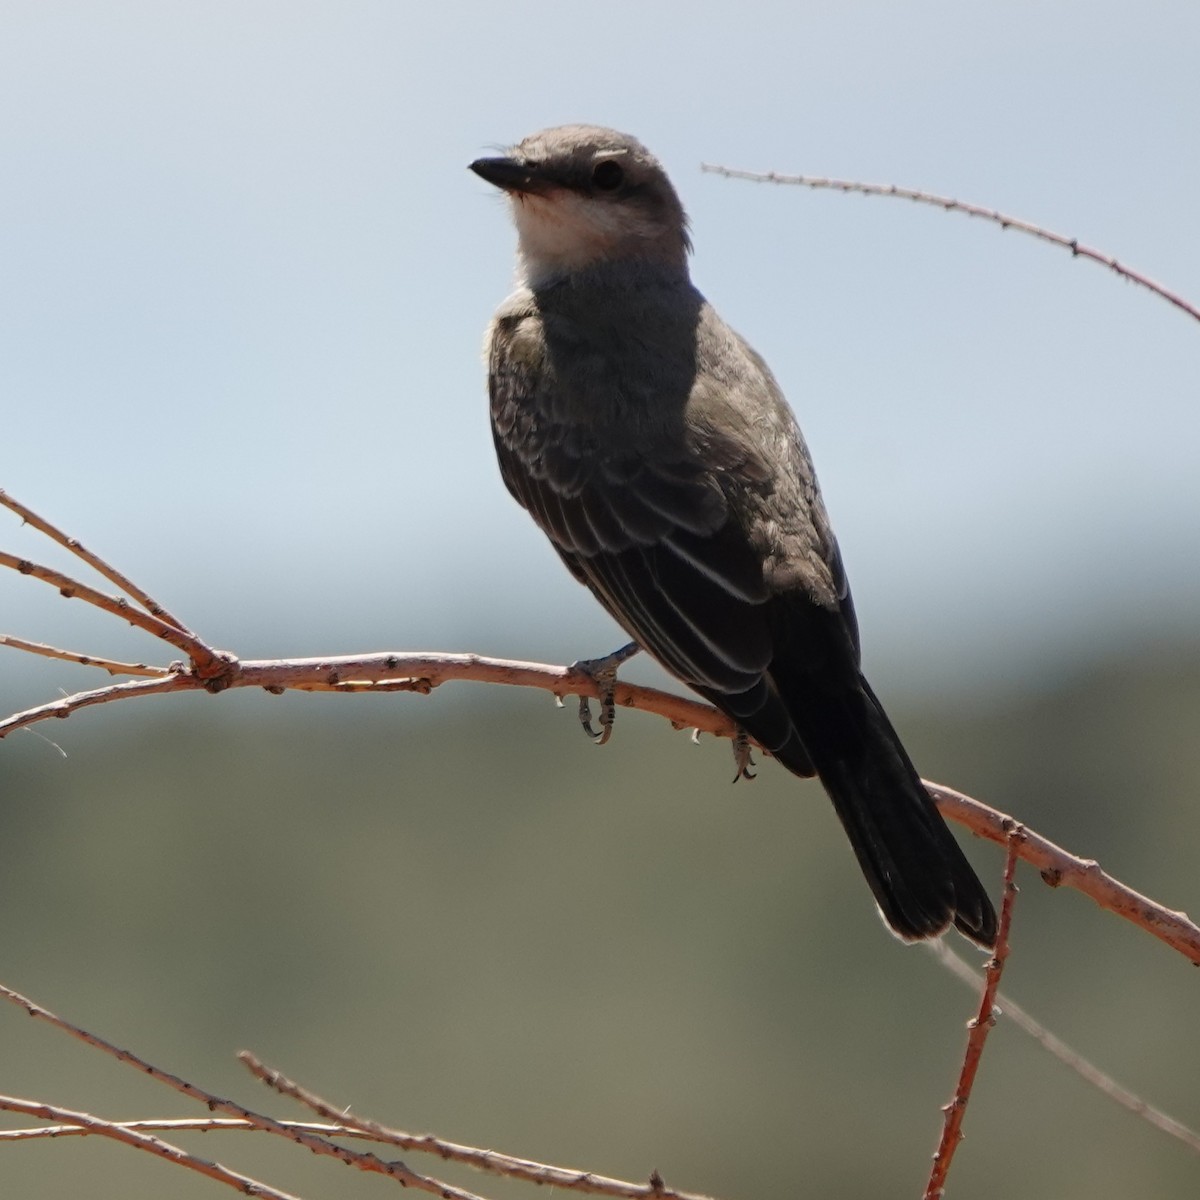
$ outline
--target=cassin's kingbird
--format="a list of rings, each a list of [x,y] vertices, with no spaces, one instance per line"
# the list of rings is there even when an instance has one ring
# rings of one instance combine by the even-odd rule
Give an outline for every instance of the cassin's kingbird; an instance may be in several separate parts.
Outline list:
[[[937,936],[951,923],[981,946],[995,943],[997,919],[986,893],[939,814],[861,669],[858,628],[843,566],[801,431],[766,363],[713,309],[689,281],[687,221],[679,199],[660,163],[634,138],[602,127],[566,126],[531,135],[504,156],[477,159],[470,169],[507,194],[519,235],[520,287],[498,310],[488,333],[489,409],[504,484],[545,533],[575,578],[587,585],[618,623],[665,668],[712,702],[797,776],[821,778],[886,921],[904,940]]]

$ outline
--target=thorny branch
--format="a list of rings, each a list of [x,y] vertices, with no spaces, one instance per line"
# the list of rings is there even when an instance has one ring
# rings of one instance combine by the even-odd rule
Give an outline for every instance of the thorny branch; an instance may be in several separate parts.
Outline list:
[[[150,1118],[111,1122],[122,1129],[145,1132],[214,1132],[229,1131],[262,1132],[249,1122],[234,1118]],[[87,1126],[76,1123],[62,1123],[44,1126],[0,1130],[0,1142],[45,1140],[84,1135],[90,1132]],[[339,1123],[280,1121],[283,1127],[330,1136],[366,1138],[360,1130]]]
[[[1001,991],[996,997],[996,1014],[1011,1021],[1052,1055],[1103,1094],[1156,1128],[1181,1142],[1194,1153],[1200,1154],[1200,1134],[1153,1106],[1119,1083],[1061,1040],[1007,995]],[[936,959],[969,988],[976,991],[980,982],[979,972],[955,953],[943,940],[926,943],[927,947]]]
[[[993,1011],[1000,980],[1008,954],[1013,905],[1017,891],[1014,878],[1023,831],[1015,822],[1009,829],[1007,854],[1003,880],[1004,891],[996,947],[985,969],[985,983],[977,1016],[968,1025],[969,1035],[958,1082],[952,1100],[945,1106],[943,1130],[923,1200],[940,1200],[956,1149],[963,1136],[962,1125],[988,1034],[995,1021]]]
[[[372,1120],[354,1117],[343,1108],[335,1106],[263,1063],[250,1052],[244,1051],[237,1056],[252,1074],[280,1094],[294,1099],[317,1114],[346,1124],[362,1136],[410,1150],[433,1154],[445,1160],[463,1163],[481,1171],[543,1185],[627,1200],[639,1200],[643,1197],[657,1197],[663,1200],[706,1200],[700,1196],[668,1188],[656,1171],[647,1184],[636,1184],[575,1169],[558,1167],[447,1141],[431,1135],[417,1135],[390,1128]]]
[[[479,1195],[409,1169],[403,1162],[345,1148],[323,1135],[360,1137],[464,1163],[490,1173],[623,1200],[708,1200],[702,1195],[669,1189],[656,1171],[645,1184],[623,1181],[443,1141],[433,1137],[406,1134],[338,1112],[334,1129],[306,1123],[280,1121],[218,1096],[61,1017],[12,989],[0,984],[0,997],[40,1020],[162,1083],[214,1112],[227,1113],[239,1127],[274,1134],[321,1155],[332,1157],[351,1167],[389,1177],[405,1188],[411,1187],[447,1200],[484,1200]],[[144,1132],[144,1128],[180,1127],[178,1122],[109,1122],[85,1113],[13,1097],[0,1096],[0,1110],[20,1112],[101,1134],[168,1159],[247,1193],[275,1200],[296,1200],[264,1184],[193,1156]],[[332,1107],[295,1083],[266,1068],[252,1055],[245,1052],[240,1056],[253,1072],[277,1091],[327,1113]]]
[[[299,1200],[293,1194],[280,1191],[262,1182],[229,1169],[218,1163],[190,1154],[182,1149],[127,1124],[107,1121],[88,1113],[32,1100],[0,1095],[0,1109],[65,1123],[88,1133],[100,1135],[165,1159],[175,1165],[195,1171],[211,1179],[225,1184],[246,1195],[262,1197],[266,1200]]]
[[[62,649],[42,643],[30,641],[9,635],[0,635],[0,644],[36,655],[64,661],[70,661],[80,665],[97,667],[113,675],[160,677],[172,674],[168,668],[140,663],[127,663]]]
[[[259,1130],[281,1136],[318,1154],[332,1157],[349,1166],[391,1177],[404,1186],[427,1192],[446,1200],[481,1200],[472,1193],[457,1189],[411,1170],[398,1160],[384,1161],[373,1154],[350,1150],[318,1135],[299,1128],[286,1126],[273,1118],[250,1109],[234,1101],[219,1097],[176,1075],[155,1066],[132,1051],[120,1047],[60,1017],[11,989],[0,985],[0,997],[23,1008],[32,1017],[46,1021],[60,1030],[134,1068],[191,1099],[200,1101],[212,1112],[221,1112],[244,1121]],[[49,1119],[64,1120],[60,1115]]]
[[[896,185],[886,185],[824,177],[741,170],[713,164],[701,164],[702,171],[728,178],[760,183],[800,186],[873,196],[896,197],[986,220],[1006,229],[1010,228],[1070,251],[1073,257],[1087,258],[1107,268],[1123,278],[1147,289],[1200,322],[1200,310],[1186,299],[1144,274],[1125,265],[1112,256],[1034,223],[991,209],[952,198]]]

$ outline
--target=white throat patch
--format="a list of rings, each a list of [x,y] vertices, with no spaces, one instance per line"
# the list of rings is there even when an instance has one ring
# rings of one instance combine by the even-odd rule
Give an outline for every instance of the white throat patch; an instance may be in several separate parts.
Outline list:
[[[519,251],[525,282],[532,284],[585,267],[599,260],[626,256],[662,233],[634,209],[588,198],[567,189],[556,189],[544,195],[525,194],[510,196],[513,217],[519,236]]]

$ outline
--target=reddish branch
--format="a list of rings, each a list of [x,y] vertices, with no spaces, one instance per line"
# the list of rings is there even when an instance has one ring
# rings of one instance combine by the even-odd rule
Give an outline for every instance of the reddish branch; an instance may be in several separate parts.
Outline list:
[[[208,681],[185,669],[159,678],[141,679],[80,693],[44,704],[0,721],[0,737],[51,718],[64,718],[88,706],[172,692],[257,687],[273,692],[294,689],[316,691],[359,691],[373,688],[406,690],[426,694],[445,682],[462,680],[536,688],[559,696],[584,695],[599,699],[600,690],[591,676],[576,668],[461,654],[418,652],[280,660],[239,661],[226,658],[224,673]],[[1136,924],[1200,966],[1200,929],[1182,912],[1171,910],[1107,874],[1094,860],[1082,859],[1030,830],[1021,845],[1020,856],[1040,870],[1048,885],[1072,887],[1108,910]],[[618,682],[613,696],[617,705],[663,716],[677,728],[688,728],[722,737],[734,737],[736,730],[723,714],[702,703],[658,689]],[[943,784],[925,781],[942,813],[982,837],[1004,845],[1014,818]]]
[[[952,198],[905,187],[823,177],[740,170],[712,164],[701,164],[702,171],[730,178],[762,183],[800,186],[873,196],[895,197],[978,218],[997,224],[1003,229],[1013,229],[1068,250],[1075,257],[1086,258],[1107,268],[1123,278],[1149,290],[1196,320],[1200,322],[1200,309],[1181,296],[1142,273],[1123,264],[1112,256],[1034,223],[991,209]]]
[[[26,523],[69,551],[90,566],[149,613],[175,629],[186,630],[184,624],[121,572],[90,551],[77,539],[67,535],[35,512],[0,489],[0,505],[15,513]]]
[[[636,1184],[586,1171],[560,1167],[516,1157],[492,1150],[466,1146],[426,1134],[414,1134],[390,1128],[370,1119],[355,1117],[344,1106],[335,1106],[276,1070],[268,1067],[250,1052],[244,1051],[237,1056],[252,1074],[280,1094],[296,1100],[317,1114],[346,1125],[363,1136],[408,1150],[432,1154],[444,1160],[462,1163],[481,1171],[537,1184],[623,1200],[708,1200],[702,1196],[669,1188],[656,1170],[646,1184]]]
[[[77,598],[136,625],[187,654],[191,663],[162,668],[162,673],[68,696],[24,711],[0,721],[0,737],[52,718],[64,719],[83,708],[140,697],[195,690],[217,693],[231,688],[258,687],[276,694],[289,689],[317,691],[403,690],[426,694],[447,681],[463,680],[543,689],[560,698],[569,695],[603,698],[596,678],[583,668],[514,661],[474,655],[430,652],[392,653],[244,662],[214,649],[172,617],[173,624],[133,604],[166,612],[121,574],[26,507],[0,492],[0,504],[13,510],[110,579],[127,583],[131,598],[106,596],[58,571],[0,552],[0,564],[55,585],[67,598]],[[1029,832],[1021,842],[1020,855],[1039,869],[1048,884],[1069,886],[1146,930],[1200,966],[1200,929],[1182,912],[1173,911],[1126,886],[1103,871],[1096,862],[1077,857],[1039,835]],[[617,681],[612,694],[615,704],[664,716],[675,726],[735,739],[739,731],[720,713],[703,703],[657,689]],[[942,784],[926,783],[942,812],[984,838],[1005,844],[1014,819]],[[7,645],[80,662],[90,661],[110,672],[121,672],[121,663],[8,637]],[[137,663],[138,672],[151,669]]]
[[[168,623],[159,617],[134,607],[128,598],[106,595],[52,568],[0,551],[0,565],[53,586],[66,599],[79,599],[150,633],[187,654],[197,672],[210,675],[219,669],[219,655],[191,632]]]
[[[263,1132],[246,1121],[234,1118],[195,1117],[191,1118],[149,1118],[110,1122],[116,1127],[137,1132]],[[86,1127],[77,1123],[61,1123],[27,1128],[0,1130],[0,1143],[22,1141],[52,1140],[64,1137],[83,1136],[91,1131]],[[284,1127],[323,1135],[361,1139],[366,1136],[359,1130],[340,1124],[315,1122],[281,1121]]]
[[[1157,1129],[1179,1141],[1194,1153],[1200,1154],[1200,1134],[1149,1103],[1114,1079],[1064,1042],[1034,1018],[1010,996],[998,992],[996,1014],[1004,1017],[1036,1041],[1049,1053],[1110,1099]],[[962,959],[942,939],[925,943],[928,949],[951,973],[973,991],[978,989],[981,977],[979,971]]]
[[[66,1123],[90,1134],[100,1135],[164,1159],[176,1166],[184,1167],[224,1184],[245,1195],[261,1197],[265,1200],[300,1200],[294,1194],[280,1191],[260,1181],[234,1171],[214,1161],[201,1158],[150,1134],[133,1128],[127,1123],[110,1122],[88,1113],[42,1102],[0,1095],[0,1110],[14,1112]]]
[[[475,1193],[413,1171],[402,1162],[342,1147],[305,1124],[279,1121],[210,1092],[57,1015],[23,995],[0,984],[0,997],[50,1025],[204,1105],[211,1113],[227,1113],[244,1127],[274,1134],[318,1154],[333,1157],[349,1166],[388,1177],[405,1187],[411,1187],[446,1200],[483,1200]],[[655,1171],[644,1185],[516,1158],[484,1149],[456,1145],[433,1137],[404,1134],[341,1112],[334,1120],[375,1141],[435,1155],[443,1159],[463,1162],[490,1173],[623,1200],[707,1200],[703,1196],[669,1189]],[[0,1095],[0,1110],[20,1112],[101,1134],[168,1159],[234,1187],[248,1195],[261,1195],[276,1200],[296,1199],[214,1163],[197,1158],[134,1127],[137,1123],[108,1122],[90,1114]],[[325,1113],[332,1108],[309,1091],[262,1066],[255,1056],[245,1053],[241,1056],[254,1073],[277,1090]],[[329,1131],[342,1137],[342,1128]]]
[[[1103,908],[1146,930],[1200,966],[1200,928],[1182,911],[1171,910],[1128,886],[1105,872],[1097,861],[1077,856],[1026,827],[1019,852],[1021,858],[1040,870],[1044,882],[1053,887],[1067,886],[1087,896]],[[1000,844],[1006,843],[1013,818],[943,784],[923,781],[944,815],[967,826],[977,835]]]
[[[44,643],[34,642],[8,635],[0,635],[0,644],[39,656],[74,662],[79,665],[98,667],[112,675],[162,677],[171,674],[168,668],[140,663],[129,663],[62,649]]]
[[[1004,878],[1004,892],[996,948],[985,969],[985,983],[977,1016],[968,1024],[969,1036],[962,1066],[953,1099],[944,1109],[944,1127],[923,1200],[939,1200],[943,1196],[945,1183],[956,1149],[962,1138],[962,1125],[988,1034],[995,1021],[994,1004],[1005,962],[1008,956],[1013,904],[1017,890],[1014,877],[1023,831],[1016,825],[1010,826]]]
[[[330,1156],[349,1166],[390,1177],[404,1186],[430,1193],[444,1200],[481,1200],[475,1194],[446,1184],[414,1171],[398,1160],[384,1160],[373,1154],[350,1150],[313,1133],[285,1125],[271,1117],[254,1111],[231,1100],[219,1097],[172,1073],[155,1066],[132,1051],[118,1046],[60,1017],[18,993],[0,984],[0,997],[22,1007],[31,1016],[45,1021],[85,1043],[144,1073],[151,1078],[204,1105],[213,1113],[220,1112],[247,1122],[257,1129],[283,1137],[319,1155]],[[48,1119],[79,1123],[80,1114],[66,1116],[47,1113]]]

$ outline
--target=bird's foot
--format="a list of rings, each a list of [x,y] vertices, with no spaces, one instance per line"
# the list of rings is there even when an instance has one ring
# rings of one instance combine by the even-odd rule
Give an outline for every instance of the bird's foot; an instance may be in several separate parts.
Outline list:
[[[594,744],[602,746],[610,739],[615,718],[615,705],[614,696],[618,668],[641,649],[636,643],[631,642],[610,654],[600,658],[588,660],[580,660],[572,664],[571,670],[580,672],[591,678],[596,685],[600,695],[599,731],[594,730],[591,723],[591,711],[588,696],[581,696],[579,702],[579,720],[584,731]]]
[[[736,769],[736,773],[733,782],[735,783],[740,779],[754,780],[756,773],[752,768],[756,765],[752,757],[752,745],[748,733],[743,729],[739,728],[733,738],[732,743]]]

